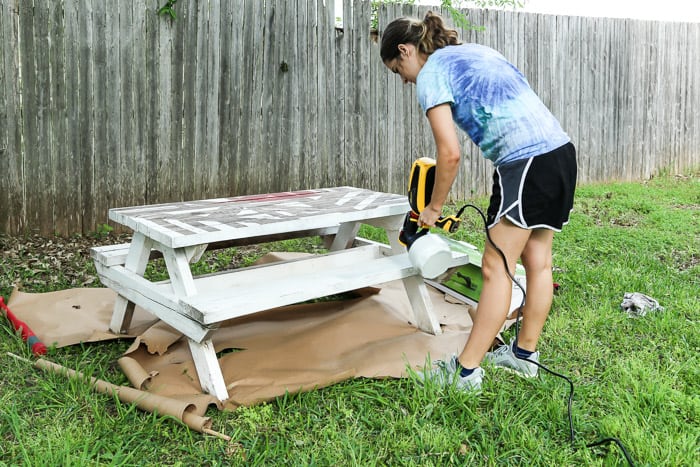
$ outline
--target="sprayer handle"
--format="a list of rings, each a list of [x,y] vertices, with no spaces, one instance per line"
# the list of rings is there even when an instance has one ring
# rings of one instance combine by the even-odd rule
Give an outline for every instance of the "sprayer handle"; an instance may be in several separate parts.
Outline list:
[[[453,233],[457,231],[461,220],[454,216],[448,216],[440,218],[436,221],[435,226],[440,228],[446,231],[446,232]]]

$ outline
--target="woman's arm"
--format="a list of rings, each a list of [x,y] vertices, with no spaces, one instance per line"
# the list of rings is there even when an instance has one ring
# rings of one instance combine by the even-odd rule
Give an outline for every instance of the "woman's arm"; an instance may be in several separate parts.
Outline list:
[[[419,215],[419,225],[433,226],[441,214],[443,206],[458,172],[460,160],[460,147],[452,115],[450,104],[446,103],[429,109],[427,115],[435,141],[437,153],[435,181],[430,202]]]

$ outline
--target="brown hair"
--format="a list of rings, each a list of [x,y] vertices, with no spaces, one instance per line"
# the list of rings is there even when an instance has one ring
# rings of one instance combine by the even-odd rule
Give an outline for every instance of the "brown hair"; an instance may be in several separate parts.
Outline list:
[[[457,45],[461,43],[458,38],[457,31],[446,27],[442,18],[438,15],[429,10],[422,21],[416,18],[403,17],[393,20],[386,28],[382,35],[380,51],[382,61],[386,62],[395,58],[399,55],[398,45],[403,44],[414,44],[419,51],[429,55],[439,49],[449,45]]]

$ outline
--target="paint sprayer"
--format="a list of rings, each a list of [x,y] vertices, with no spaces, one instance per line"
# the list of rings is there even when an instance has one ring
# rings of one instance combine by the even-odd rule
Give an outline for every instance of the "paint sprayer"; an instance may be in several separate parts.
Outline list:
[[[430,229],[421,227],[418,220],[420,213],[430,202],[433,188],[435,182],[436,162],[433,158],[423,157],[414,161],[410,173],[408,185],[408,198],[411,209],[406,215],[399,236],[399,241],[407,248],[412,265],[419,270],[422,276],[426,278],[434,278],[446,271],[451,257],[451,251],[448,245],[440,235],[430,233]],[[464,208],[455,216],[440,217],[434,225],[449,233],[455,233],[459,227],[461,214]]]

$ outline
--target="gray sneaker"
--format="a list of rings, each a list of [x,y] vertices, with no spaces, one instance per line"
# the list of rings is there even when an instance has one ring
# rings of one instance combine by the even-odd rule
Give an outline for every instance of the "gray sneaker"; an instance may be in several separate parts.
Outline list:
[[[416,373],[418,379],[422,382],[429,380],[431,383],[441,387],[446,387],[453,386],[461,391],[468,392],[480,392],[484,373],[483,368],[477,367],[468,377],[461,377],[459,374],[460,365],[455,354],[449,360],[445,361],[441,360],[434,362],[436,366],[421,372]]]
[[[538,370],[538,366],[523,359],[516,358],[513,349],[515,342],[513,339],[510,344],[500,346],[495,351],[486,353],[484,361],[493,364],[494,366],[506,369],[526,378],[532,378],[537,376]],[[527,359],[539,363],[539,352],[535,352]]]

